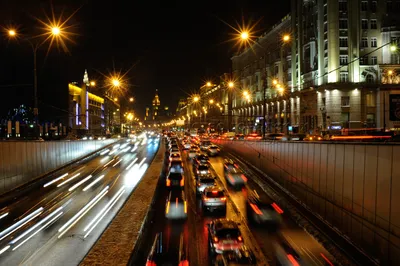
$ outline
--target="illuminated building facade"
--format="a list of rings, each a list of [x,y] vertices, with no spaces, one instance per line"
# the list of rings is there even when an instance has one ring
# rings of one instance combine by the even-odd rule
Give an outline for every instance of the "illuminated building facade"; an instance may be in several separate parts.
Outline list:
[[[292,0],[291,13],[257,40],[257,44],[232,58],[233,72],[240,85],[235,91],[232,98],[233,115],[236,130],[247,131],[260,131],[265,107],[265,120],[267,132],[296,133],[294,132],[318,133],[341,129],[378,128],[393,129],[400,128],[400,117],[395,116],[400,97],[400,69],[399,60],[400,20],[398,14],[400,10],[400,1],[325,0],[311,1],[307,0]],[[272,83],[276,79],[282,86],[283,92],[279,92]],[[244,99],[241,94],[245,89],[250,93],[250,100]],[[290,42],[284,44],[281,37],[290,33]]]

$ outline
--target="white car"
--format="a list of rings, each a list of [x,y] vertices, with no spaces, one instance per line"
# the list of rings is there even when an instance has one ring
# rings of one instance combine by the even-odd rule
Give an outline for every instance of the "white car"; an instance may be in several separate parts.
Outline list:
[[[207,150],[207,154],[210,156],[217,156],[219,154],[220,150],[218,146],[214,145],[210,145]]]
[[[199,153],[200,155],[200,153],[199,149],[193,148],[191,148],[188,153],[188,157],[191,159],[195,158]]]
[[[183,144],[183,149],[188,150],[191,148],[191,144],[189,142],[185,142],[185,144]]]

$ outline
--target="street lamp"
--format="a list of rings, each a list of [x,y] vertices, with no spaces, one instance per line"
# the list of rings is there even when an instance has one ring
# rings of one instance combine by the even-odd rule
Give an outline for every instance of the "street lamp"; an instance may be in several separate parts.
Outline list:
[[[285,43],[286,42],[290,41],[290,35],[286,34],[285,34],[282,39]]]
[[[210,104],[213,104],[214,102],[213,98],[212,100],[211,98],[209,101]]]
[[[11,28],[8,32],[8,34],[10,37],[14,37],[16,35],[16,31],[12,29]]]
[[[118,100],[118,98],[114,98],[114,101],[117,102]]]
[[[233,82],[229,82],[228,85],[229,88],[233,88],[234,87],[234,83]]]
[[[96,82],[95,81],[91,81],[90,84],[90,86],[96,86]]]
[[[194,102],[196,103],[199,102],[200,98],[198,96],[194,96],[193,101]]]
[[[211,82],[207,82],[206,85],[207,87],[211,87],[212,85],[212,83]]]
[[[247,40],[249,37],[249,33],[246,31],[245,31],[241,33],[240,36],[242,40]]]
[[[120,81],[117,79],[113,79],[112,81],[112,85],[116,87],[119,87],[120,85]]]
[[[132,97],[130,97],[129,101],[132,102],[134,101],[134,98]]]

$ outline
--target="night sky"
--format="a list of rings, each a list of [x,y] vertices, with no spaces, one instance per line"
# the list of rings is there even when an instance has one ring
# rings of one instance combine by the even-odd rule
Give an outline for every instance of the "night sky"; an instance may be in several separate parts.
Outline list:
[[[227,42],[235,32],[221,21],[221,19],[236,27],[236,22],[253,22],[260,21],[255,28],[259,35],[276,23],[290,11],[290,0],[270,1],[263,0],[245,1],[229,1],[225,0],[203,1],[61,1],[52,0],[54,11],[57,17],[64,11],[64,18],[80,8],[68,24],[75,26],[71,29],[79,35],[73,37],[75,44],[69,42],[70,55],[54,48],[46,55],[48,44],[43,45],[38,53],[39,111],[42,119],[61,119],[66,117],[68,82],[82,80],[84,69],[88,69],[89,77],[100,82],[104,79],[100,73],[109,73],[114,69],[124,72],[131,68],[127,76],[130,87],[128,95],[133,95],[136,100],[135,111],[142,116],[146,105],[149,105],[154,95],[155,89],[159,90],[161,104],[175,108],[180,97],[185,97],[199,87],[207,80],[218,80],[218,76],[231,70],[230,57],[238,50],[234,46],[235,42]],[[22,41],[9,41],[2,32],[0,43],[0,86],[2,97],[0,108],[0,117],[4,117],[8,110],[23,103],[32,106],[33,98],[32,49]],[[45,14],[51,15],[51,1],[2,0],[0,4],[0,26],[18,25],[25,34],[40,34],[35,17],[45,20]]]

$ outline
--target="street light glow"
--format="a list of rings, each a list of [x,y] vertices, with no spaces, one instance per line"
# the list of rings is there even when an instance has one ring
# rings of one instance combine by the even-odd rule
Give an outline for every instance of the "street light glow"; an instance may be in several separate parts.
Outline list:
[[[209,101],[210,104],[213,104],[214,102],[213,98],[212,100],[211,98]]]
[[[114,101],[117,102],[118,100],[118,98],[114,98]]]
[[[245,32],[242,32],[240,36],[242,40],[247,40],[249,37],[249,33],[247,31],[243,31]]]
[[[278,83],[278,80],[277,79],[273,79],[272,83],[275,85],[279,84]]]
[[[286,42],[290,41],[290,35],[286,34],[285,34],[282,39],[283,39],[284,42]]]
[[[129,101],[132,102],[134,101],[134,98],[132,97],[130,97]]]
[[[389,70],[388,73],[388,75],[392,75],[393,74],[393,70]]]
[[[197,96],[194,96],[193,101],[193,102],[197,102],[201,99]]]
[[[118,87],[120,86],[120,81],[117,79],[113,79],[112,82],[113,86]]]
[[[249,96],[249,92],[246,90],[244,91],[243,92],[243,96],[245,97]]]
[[[211,87],[212,86],[211,82],[208,82],[206,83],[207,87]]]
[[[395,45],[391,45],[390,48],[391,53],[392,52],[396,52],[397,50],[397,46]]]
[[[95,81],[91,81],[90,84],[90,86],[95,86],[96,84],[96,82]]]
[[[234,83],[233,82],[229,82],[228,85],[229,88],[233,88],[234,87]]]
[[[57,27],[52,27],[51,32],[52,34],[56,36],[60,34],[61,32],[60,28],[56,26]]]
[[[8,35],[12,37],[16,36],[16,31],[12,29],[11,29],[9,30],[8,31]]]

